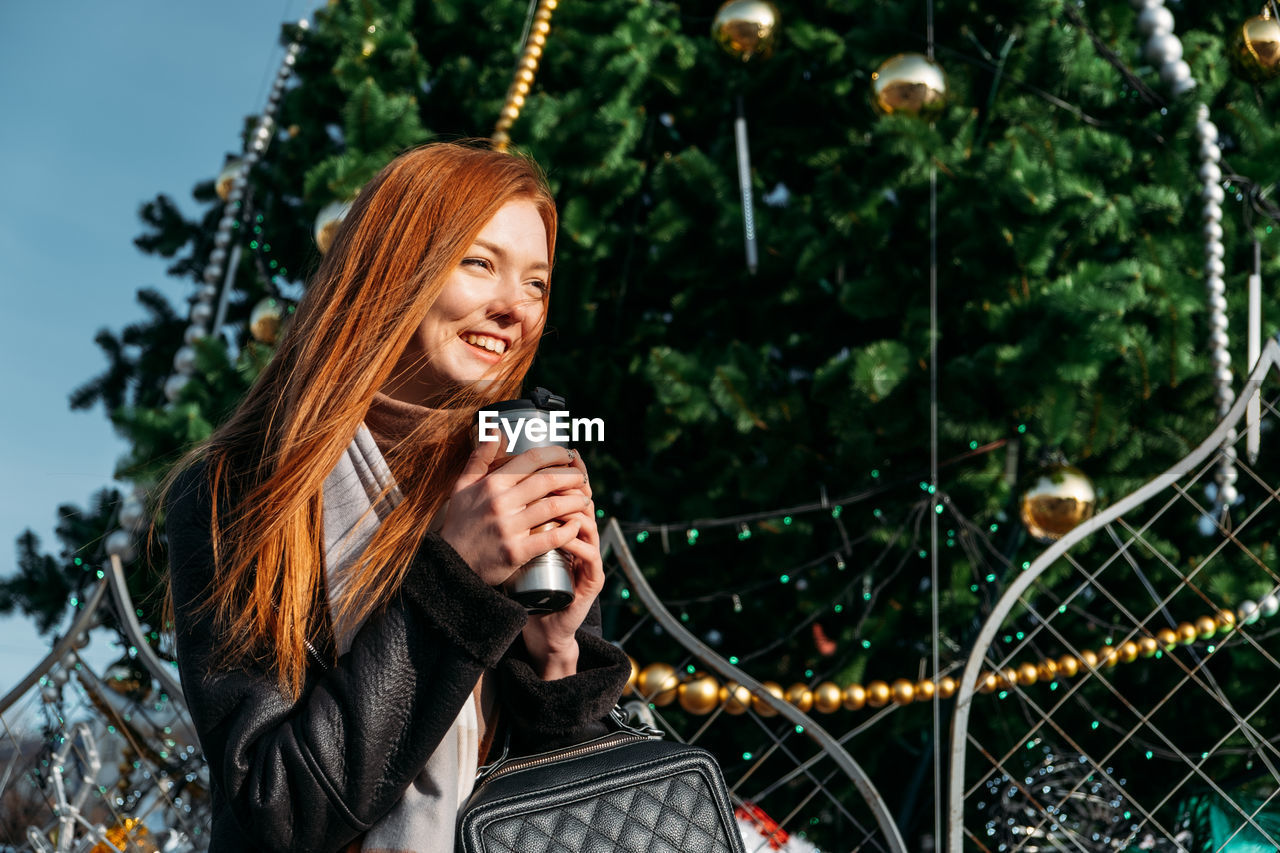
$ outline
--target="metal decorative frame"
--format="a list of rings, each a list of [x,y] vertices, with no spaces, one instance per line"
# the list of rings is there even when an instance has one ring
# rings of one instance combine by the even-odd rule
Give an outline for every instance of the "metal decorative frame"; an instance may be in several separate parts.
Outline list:
[[[1114,629],[1116,644],[1153,635],[1146,622],[1173,622],[1167,605],[1175,594],[1188,591],[1209,602],[1201,586],[1209,587],[1197,574],[1218,554],[1236,555],[1227,546],[1238,545],[1247,564],[1262,570],[1275,593],[1278,574],[1236,538],[1278,496],[1276,489],[1254,475],[1269,495],[1232,529],[1218,526],[1221,541],[1193,568],[1185,572],[1152,547],[1149,531],[1158,522],[1168,524],[1177,519],[1163,517],[1173,506],[1208,513],[1192,495],[1189,484],[1211,476],[1225,445],[1234,442],[1237,428],[1255,394],[1273,370],[1280,370],[1280,343],[1268,340],[1244,388],[1214,432],[1170,469],[1054,543],[1011,582],[982,627],[960,679],[952,728],[946,820],[947,851],[961,853],[966,841],[991,850],[1071,850],[1122,849],[1117,844],[1137,843],[1133,838],[1073,840],[1069,834],[1045,831],[1060,821],[1062,803],[1083,791],[1085,775],[1090,786],[1121,775],[1119,750],[1137,735],[1151,733],[1153,746],[1187,772],[1168,795],[1153,808],[1137,802],[1132,809],[1134,826],[1142,826],[1148,849],[1184,850],[1178,830],[1154,818],[1156,808],[1168,808],[1173,793],[1194,784],[1223,799],[1236,833],[1247,832],[1280,848],[1280,842],[1258,817],[1266,803],[1242,805],[1202,765],[1232,736],[1244,740],[1280,793],[1280,751],[1248,721],[1262,706],[1240,713],[1204,666],[1216,651],[1213,644],[1204,652],[1190,651],[1190,666],[1165,649],[1160,653],[1184,670],[1174,688],[1143,711],[1128,702],[1113,684],[1120,680],[1109,671],[1114,662],[1081,665],[1079,679],[1058,685],[1068,688],[1048,701],[1004,680],[1002,687],[1021,704],[1031,736],[1022,735],[1028,745],[1038,745],[1037,732],[1047,731],[1070,742],[1072,734],[1055,727],[1054,713],[1088,681],[1111,692],[1113,709],[1124,718],[1117,745],[1104,754],[1091,755],[1087,749],[1071,749],[1084,775],[1064,792],[1046,782],[1041,790],[1031,771],[1024,775],[1010,768],[1015,747],[1002,753],[973,734],[973,706],[985,670],[998,673],[1018,655],[1027,655],[1033,632],[1054,645],[1072,645],[1051,623],[1084,592],[1123,616],[1124,625]],[[1036,815],[1020,832],[1017,843],[989,846],[964,821],[995,788],[966,778],[969,757],[976,752],[990,761],[1003,780]],[[1177,692],[1198,687],[1209,693],[1208,709],[1234,723],[1224,736],[1197,759],[1168,737],[1152,719],[1172,712],[1167,705]],[[1179,581],[1169,589],[1158,590],[1147,584],[1155,609],[1148,614],[1140,603],[1113,599],[1099,577],[1111,565],[1146,583],[1138,558],[1153,555],[1152,564]],[[1219,644],[1254,652],[1280,672],[1280,660],[1253,636],[1258,605],[1243,601],[1240,612],[1252,617],[1240,619]],[[1073,589],[1061,599],[1062,610],[1047,611],[1032,590],[1052,568],[1061,571],[1068,563],[1074,570],[1068,578]],[[1082,565],[1071,553],[1099,532],[1109,535],[1116,548],[1099,564]],[[1021,617],[1032,627],[1017,647],[999,646],[996,641],[1010,617]],[[1151,516],[1138,526],[1124,518],[1150,502]],[[1263,703],[1280,690],[1280,679]],[[1146,758],[1151,760],[1154,748],[1147,747]],[[1136,722],[1126,716],[1132,710]]]

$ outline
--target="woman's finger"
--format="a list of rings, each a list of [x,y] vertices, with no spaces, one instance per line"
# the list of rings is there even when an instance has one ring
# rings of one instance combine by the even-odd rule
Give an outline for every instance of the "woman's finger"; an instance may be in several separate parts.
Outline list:
[[[582,513],[588,501],[582,495],[553,495],[533,502],[513,518],[512,525],[520,529],[530,530],[552,521],[566,522],[576,515],[582,521]]]
[[[498,450],[497,442],[479,442],[469,458],[454,486],[455,493],[474,484],[488,474],[491,465],[496,458]]]

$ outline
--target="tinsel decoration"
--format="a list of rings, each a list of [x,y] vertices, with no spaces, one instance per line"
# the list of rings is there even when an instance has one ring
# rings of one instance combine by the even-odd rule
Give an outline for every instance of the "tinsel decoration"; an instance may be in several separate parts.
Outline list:
[[[1164,0],[1130,0],[1133,7],[1138,10],[1137,28],[1146,39],[1141,54],[1157,68],[1160,77],[1175,97],[1183,95],[1197,86],[1190,68],[1183,58],[1183,47],[1181,41],[1174,33],[1174,19],[1172,14],[1164,5]]]
[[[491,137],[495,150],[506,151],[510,141],[510,130],[520,113],[534,81],[550,29],[551,17],[558,4],[558,0],[539,0],[512,82],[508,90],[504,104]]]
[[[1218,145],[1218,129],[1210,118],[1208,107],[1202,103],[1197,107],[1195,131],[1199,149],[1203,231],[1205,259],[1204,266],[1209,313],[1209,335],[1210,355],[1214,373],[1216,412],[1220,419],[1226,416],[1235,400],[1228,334],[1227,301],[1225,295],[1225,253],[1222,228],[1224,193],[1220,166],[1221,152]],[[1230,429],[1225,438],[1214,474],[1214,520],[1218,521],[1237,499],[1236,430]]]

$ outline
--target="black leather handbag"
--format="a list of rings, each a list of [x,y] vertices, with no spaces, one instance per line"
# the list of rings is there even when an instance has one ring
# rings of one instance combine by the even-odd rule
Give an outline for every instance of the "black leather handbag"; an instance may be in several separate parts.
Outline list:
[[[618,708],[611,718],[615,731],[590,741],[549,752],[513,758],[504,757],[480,770],[472,795],[460,811],[456,846],[459,853],[745,853],[723,777],[714,758],[704,749],[664,740],[658,730],[630,725]]]

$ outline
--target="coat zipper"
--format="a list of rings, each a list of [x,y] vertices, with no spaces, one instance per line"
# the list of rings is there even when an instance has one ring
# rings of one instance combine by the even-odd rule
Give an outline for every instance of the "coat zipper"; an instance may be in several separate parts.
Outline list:
[[[327,673],[332,669],[322,658],[310,640],[304,638],[304,643],[305,647],[312,657],[315,662]]]

